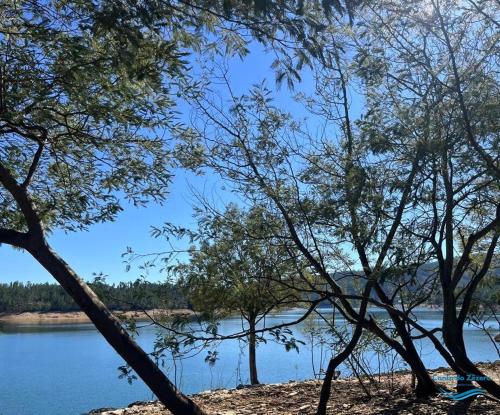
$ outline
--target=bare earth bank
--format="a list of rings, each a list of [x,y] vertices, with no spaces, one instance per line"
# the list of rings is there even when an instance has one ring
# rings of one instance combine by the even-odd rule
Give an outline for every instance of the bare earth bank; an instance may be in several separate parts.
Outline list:
[[[0,322],[3,322],[13,324],[69,324],[90,323],[90,321],[84,312],[79,311],[72,312],[34,312],[12,313],[0,313]],[[156,310],[147,310],[147,313],[155,318],[159,318],[165,314],[174,315],[190,315],[194,313],[190,310],[186,309],[164,310],[154,309]],[[117,316],[123,318],[134,318],[139,321],[146,321],[150,318],[142,311],[112,311]]]
[[[362,380],[372,396],[370,400],[356,379],[339,379],[334,382],[327,414],[350,415],[358,414],[369,415],[379,415],[400,414],[404,415],[465,414],[489,415],[500,414],[500,403],[479,396],[471,403],[457,402],[438,396],[428,400],[420,400],[415,397],[410,388],[411,376],[402,372],[392,375],[383,375],[372,385],[366,379]],[[211,415],[305,415],[314,414],[318,400],[321,381],[305,381],[282,384],[262,385],[240,389],[208,391],[192,396],[193,400],[199,404]],[[140,402],[121,409],[104,409],[92,411],[91,414],[110,415],[168,415],[172,414],[157,402]],[[479,365],[486,375],[500,382],[500,360],[494,363],[485,363]],[[435,376],[453,375],[450,370],[444,368],[428,371]],[[454,383],[450,382],[442,385],[452,388]]]

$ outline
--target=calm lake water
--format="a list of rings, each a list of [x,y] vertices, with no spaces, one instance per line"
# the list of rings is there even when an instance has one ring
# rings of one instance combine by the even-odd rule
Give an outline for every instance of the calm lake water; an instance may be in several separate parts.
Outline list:
[[[135,381],[130,386],[125,379],[118,379],[118,368],[123,362],[90,324],[73,325],[44,325],[0,326],[0,415],[21,415],[36,414],[57,415],[82,414],[94,408],[125,406],[134,401],[151,399],[152,395],[141,381]],[[169,375],[186,394],[214,388],[232,388],[241,383],[248,383],[246,344],[236,341],[225,341],[218,346],[219,359],[212,368],[205,362],[206,352],[176,363],[175,368],[171,361],[167,361],[165,369]],[[287,353],[282,345],[270,341],[265,344],[260,344],[257,351],[257,361],[260,382],[272,383],[313,378],[321,363],[325,366],[329,355],[325,347],[317,346],[313,349],[309,343],[300,347],[300,352],[292,351]],[[470,357],[475,361],[492,361],[499,358],[487,335],[469,325],[464,333]],[[425,340],[419,343],[420,355],[430,369],[446,364]],[[372,354],[364,356],[374,370],[388,370],[395,361],[390,353]],[[428,328],[440,326],[440,313],[435,311],[422,311],[418,313],[420,323]],[[138,341],[147,351],[152,349],[156,334],[156,329],[149,327],[141,329]],[[288,311],[267,317],[265,325],[269,326],[296,319],[300,311]],[[236,318],[228,318],[221,323],[220,332],[230,333],[241,330],[241,321]],[[303,332],[304,323],[292,329],[297,339],[308,340]],[[347,375],[351,372],[348,367],[342,367],[342,374]]]

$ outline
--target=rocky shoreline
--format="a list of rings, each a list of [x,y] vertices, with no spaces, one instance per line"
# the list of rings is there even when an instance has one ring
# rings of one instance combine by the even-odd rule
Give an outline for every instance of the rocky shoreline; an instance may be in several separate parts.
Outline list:
[[[493,415],[499,413],[500,403],[482,396],[477,397],[472,402],[454,401],[439,395],[427,400],[417,399],[411,389],[411,376],[407,371],[379,376],[372,382],[365,378],[363,383],[370,396],[363,390],[357,378],[335,379],[328,409],[328,414],[349,415],[359,414],[374,415],[401,414],[406,415],[470,414]],[[314,415],[321,385],[321,381],[305,381],[280,384],[261,385],[237,389],[208,391],[193,395],[192,399],[200,405],[211,415]],[[94,410],[88,414],[96,415],[171,415],[159,402],[136,402],[126,408]],[[500,382],[500,360],[493,363],[478,364],[485,374],[495,380]],[[429,371],[433,376],[442,378],[453,374],[448,368],[439,368]],[[441,384],[452,389],[453,383]]]
[[[0,322],[11,324],[78,324],[91,323],[86,314],[80,311],[74,311],[72,312],[33,312],[11,313],[0,313]],[[163,310],[157,309],[147,310],[147,313],[155,318],[160,318],[166,315],[184,315],[188,316],[193,314],[192,310],[185,309]],[[113,314],[121,318],[133,318],[139,321],[148,321],[149,317],[142,311],[113,311]]]

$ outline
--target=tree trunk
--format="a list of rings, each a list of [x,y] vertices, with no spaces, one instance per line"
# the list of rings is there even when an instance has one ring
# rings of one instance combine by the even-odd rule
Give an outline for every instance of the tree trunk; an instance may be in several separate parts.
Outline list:
[[[472,361],[468,358],[463,337],[463,330],[456,317],[456,301],[453,291],[449,290],[443,290],[444,298],[443,331],[443,338],[444,342],[454,359],[457,367],[462,371],[461,375],[473,375],[477,383],[496,398],[500,399],[500,385],[482,373]],[[463,382],[466,384],[460,389],[466,389],[467,382]]]
[[[320,394],[320,400],[317,408],[316,415],[326,415],[327,404],[330,397],[332,380],[334,376],[336,368],[350,355],[356,346],[362,334],[362,325],[360,321],[356,326],[356,328],[350,341],[343,351],[329,361],[323,382]]]
[[[368,305],[368,301],[373,285],[373,281],[369,281],[366,285],[363,292],[363,300],[361,301],[359,315],[359,320],[356,325],[352,335],[351,339],[342,352],[330,360],[327,369],[320,394],[320,399],[317,410],[316,415],[326,415],[326,407],[330,397],[332,380],[336,369],[353,351],[362,335],[363,331],[363,321],[366,315]]]
[[[461,391],[466,390],[469,383],[471,387],[473,382],[467,381],[467,376],[472,375],[475,377],[474,381],[496,398],[500,399],[500,385],[487,376],[480,370],[477,367],[468,357],[464,349],[463,349],[458,345],[463,344],[463,338],[455,338],[454,333],[450,333],[447,329],[443,329],[443,337],[446,345],[453,356],[456,364],[462,373],[458,373],[466,378],[459,389]]]
[[[256,356],[256,328],[255,317],[250,317],[249,322],[249,336],[248,340],[249,346],[249,361],[250,381],[251,385],[259,384],[257,373]]]
[[[417,382],[416,386],[415,391],[416,396],[420,398],[427,398],[434,395],[438,394],[438,389],[436,384],[432,378],[423,364],[418,354],[415,351],[415,355],[411,352],[406,360],[410,366],[416,378]]]
[[[53,251],[44,239],[37,238],[35,242],[31,241],[26,248],[35,259],[55,278],[86,314],[107,341],[126,362],[139,376],[165,406],[175,415],[205,415],[205,412],[186,396],[182,394],[142,349],[137,344],[123,328],[119,320],[113,315],[84,281],[70,268],[68,264]]]
[[[458,372],[457,373],[457,377],[456,388],[459,393],[473,388],[473,384],[472,383],[468,378],[466,373],[462,371]],[[466,353],[465,352],[465,344],[463,338],[463,332],[461,332],[457,339],[459,341],[455,344]]]
[[[411,368],[417,380],[415,391],[416,396],[420,398],[426,398],[438,393],[438,389],[436,384],[428,372],[419,355],[411,338],[410,334],[403,323],[397,329],[398,333],[402,340],[403,345],[405,349],[405,356],[402,356]]]
[[[500,400],[500,385],[487,376],[480,370],[477,367],[466,355],[461,355],[459,356],[455,356],[455,360],[458,366],[468,375],[472,375],[475,377],[474,381],[478,383],[479,385],[496,398]]]
[[[438,389],[434,381],[433,381],[421,359],[415,347],[415,345],[410,333],[405,323],[398,314],[389,309],[388,312],[391,319],[404,347],[405,351],[404,355],[400,354],[411,368],[417,379],[417,385],[415,391],[417,397],[423,398],[438,394]],[[375,287],[380,299],[386,304],[393,306],[392,302],[378,284]]]

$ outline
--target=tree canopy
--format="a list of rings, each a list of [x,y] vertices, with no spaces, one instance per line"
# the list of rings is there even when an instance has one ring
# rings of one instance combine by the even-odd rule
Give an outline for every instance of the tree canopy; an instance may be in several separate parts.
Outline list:
[[[294,304],[298,299],[296,293],[285,285],[293,286],[297,269],[293,259],[289,256],[283,245],[272,244],[269,218],[265,218],[265,210],[255,207],[247,212],[233,205],[220,214],[206,216],[200,219],[201,228],[195,231],[199,234],[198,245],[192,249],[188,263],[179,268],[182,284],[186,287],[189,299],[198,310],[209,313],[228,313],[236,311],[246,319],[255,319],[277,307]]]

